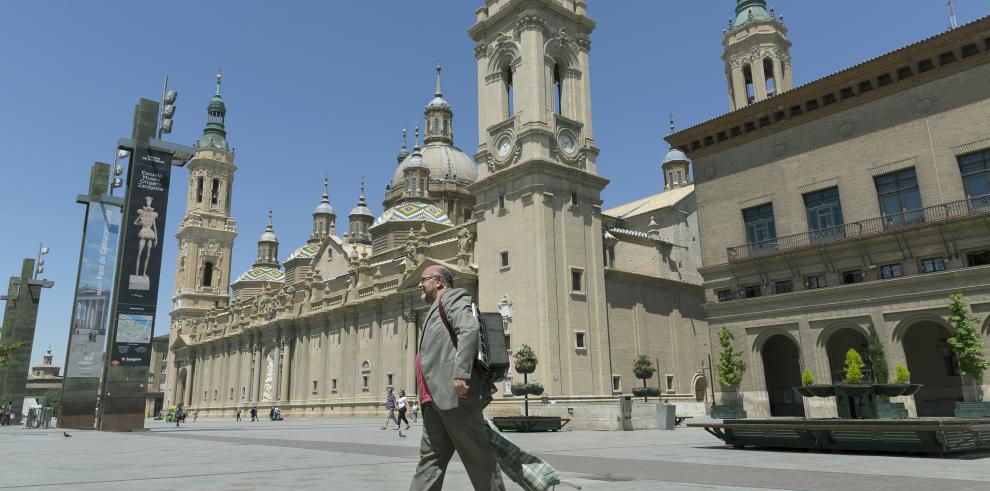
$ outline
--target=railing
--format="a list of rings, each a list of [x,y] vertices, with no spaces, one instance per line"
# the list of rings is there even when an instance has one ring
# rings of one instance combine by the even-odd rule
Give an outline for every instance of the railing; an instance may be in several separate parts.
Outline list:
[[[895,230],[905,229],[970,216],[990,213],[990,195],[987,195],[908,211],[893,215],[888,215],[803,233],[735,246],[726,249],[729,262],[776,254],[795,249],[882,234]]]

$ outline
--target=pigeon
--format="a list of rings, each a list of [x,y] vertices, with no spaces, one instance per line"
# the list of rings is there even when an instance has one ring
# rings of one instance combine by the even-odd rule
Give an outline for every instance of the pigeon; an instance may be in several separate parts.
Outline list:
[[[64,437],[69,438],[70,438],[73,436],[69,434],[68,433],[63,431],[63,433]]]
[[[402,438],[406,438],[406,435],[403,434],[401,430],[399,432],[399,436]]]

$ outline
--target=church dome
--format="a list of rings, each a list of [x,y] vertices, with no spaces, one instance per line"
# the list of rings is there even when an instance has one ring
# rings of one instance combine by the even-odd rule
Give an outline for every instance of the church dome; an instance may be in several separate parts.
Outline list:
[[[671,149],[666,155],[663,160],[661,164],[665,164],[669,162],[682,161],[686,162],[689,161],[688,157],[681,151],[677,149]]]
[[[455,181],[460,183],[469,184],[474,183],[477,178],[477,167],[470,157],[456,147],[440,143],[434,143],[424,146],[421,150],[422,157],[430,171],[431,180]],[[406,167],[413,159],[413,155],[409,155],[398,167],[395,172],[391,183],[393,187],[401,184],[404,180],[404,171]]]
[[[272,229],[269,229],[263,232],[259,238],[259,242],[277,242],[278,240]]]
[[[331,205],[327,202],[322,202],[314,209],[314,214],[335,214],[333,209]]]
[[[284,281],[285,273],[279,269],[268,267],[253,267],[253,268],[245,272],[238,276],[234,283],[245,281],[275,282],[280,283]]]
[[[434,109],[445,109],[450,110],[451,108],[450,104],[441,96],[436,96],[427,104],[426,108],[427,110]]]
[[[439,208],[431,204],[420,202],[405,202],[396,205],[382,213],[374,222],[373,227],[390,223],[419,222],[429,222],[442,225],[453,226],[452,222],[446,214]]]
[[[288,262],[300,258],[305,259],[309,259],[315,256],[319,252],[321,245],[318,243],[314,244],[307,244],[302,246],[298,248],[287,258],[285,262]]]

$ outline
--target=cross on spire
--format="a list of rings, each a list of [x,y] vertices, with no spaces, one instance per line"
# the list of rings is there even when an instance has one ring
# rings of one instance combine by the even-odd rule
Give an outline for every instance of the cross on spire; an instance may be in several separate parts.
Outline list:
[[[442,97],[441,82],[441,72],[442,68],[439,60],[437,62],[436,68],[435,97]]]

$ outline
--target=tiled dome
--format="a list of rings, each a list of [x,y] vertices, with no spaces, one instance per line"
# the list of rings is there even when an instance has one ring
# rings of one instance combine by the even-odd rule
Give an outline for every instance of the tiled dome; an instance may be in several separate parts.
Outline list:
[[[424,221],[449,226],[453,226],[452,222],[446,214],[439,208],[431,204],[420,202],[405,202],[396,205],[382,213],[374,222],[373,227],[388,223],[411,222],[420,222]]]

